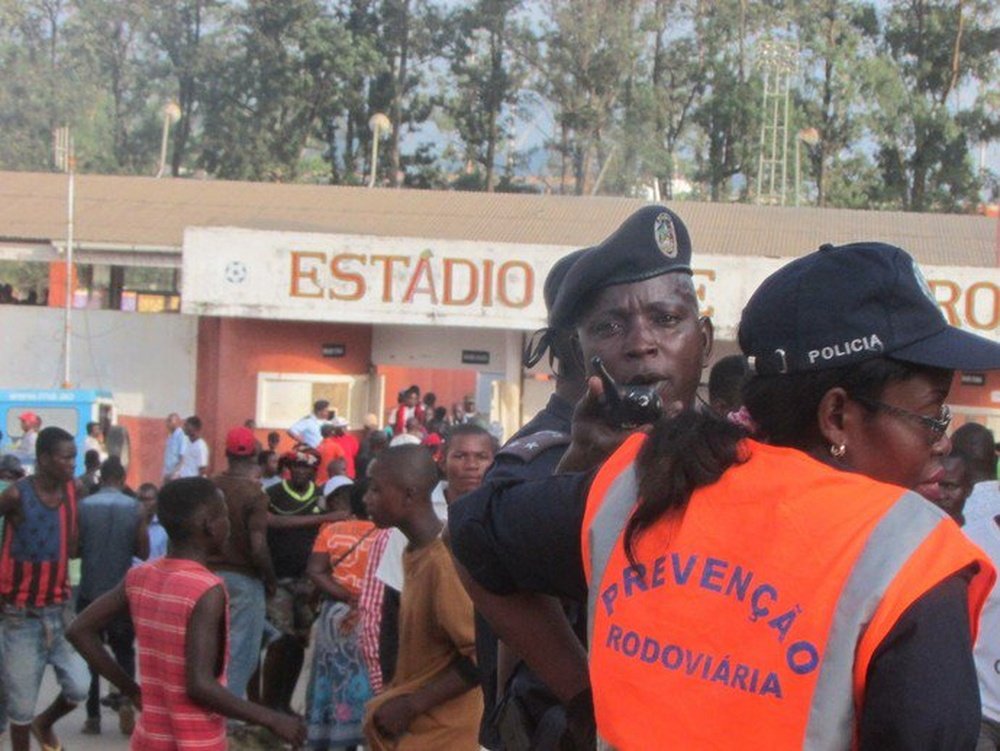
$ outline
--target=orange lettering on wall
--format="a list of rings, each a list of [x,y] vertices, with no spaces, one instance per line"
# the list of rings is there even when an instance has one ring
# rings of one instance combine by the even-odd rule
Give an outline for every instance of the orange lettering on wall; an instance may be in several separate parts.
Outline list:
[[[996,284],[989,282],[978,282],[969,286],[966,292],[965,317],[969,326],[980,330],[993,331],[1000,323],[1000,289]],[[984,292],[988,296],[986,308],[989,312],[989,318],[984,321],[979,319],[979,310],[977,310],[977,302],[980,292]]]
[[[416,268],[410,281],[403,299],[403,303],[412,303],[415,293],[429,294],[430,298],[430,302],[436,305],[438,302],[429,256],[421,255]],[[417,286],[423,277],[427,283],[423,286]]]
[[[692,273],[694,277],[703,276],[710,282],[716,281],[716,271],[708,269],[694,269]],[[699,303],[704,303],[707,296],[707,288],[705,283],[698,283],[696,286],[696,296]],[[714,315],[714,306],[709,305],[700,310],[700,315],[710,317]]]
[[[960,319],[956,308],[961,296],[961,290],[958,284],[949,280],[941,280],[934,279],[928,280],[928,284],[939,306],[944,313],[950,325],[956,326],[960,326]],[[938,293],[939,288],[946,290],[948,294],[947,299],[941,299]]]
[[[397,261],[403,262],[404,266],[409,266],[410,258],[406,256],[398,255],[371,255],[370,259],[373,264],[380,262],[384,262],[382,302],[392,302],[392,270],[393,264]]]
[[[443,260],[443,282],[444,288],[442,302],[446,305],[467,305],[473,302],[478,295],[479,283],[478,271],[474,263],[465,259],[447,258]],[[454,289],[455,279],[454,270],[456,266],[463,266],[467,268],[469,273],[469,285],[467,293],[464,297],[456,298]]]
[[[491,260],[485,260],[483,264],[482,284],[483,292],[482,306],[488,307],[493,305],[493,270],[494,262]]]
[[[499,267],[497,274],[497,297],[503,305],[513,308],[523,308],[531,304],[533,298],[534,284],[534,271],[530,265],[522,261],[507,261]],[[523,270],[525,288],[523,298],[519,301],[512,301],[508,293],[507,286],[509,273],[515,269]]]
[[[330,269],[333,280],[347,282],[354,285],[354,292],[339,292],[331,287],[327,292],[330,299],[353,301],[362,299],[366,292],[366,285],[364,277],[360,274],[344,271],[341,267],[341,263],[347,261],[356,261],[362,264],[366,264],[366,257],[362,255],[353,253],[344,253],[333,256],[330,263]]]
[[[308,268],[303,268],[303,260],[309,260],[321,263],[325,262],[325,254],[316,252],[292,251],[291,256],[290,296],[294,297],[315,298],[323,298],[323,291],[318,280],[318,267],[314,265]],[[303,291],[300,286],[302,280],[309,280],[315,288],[315,291]]]

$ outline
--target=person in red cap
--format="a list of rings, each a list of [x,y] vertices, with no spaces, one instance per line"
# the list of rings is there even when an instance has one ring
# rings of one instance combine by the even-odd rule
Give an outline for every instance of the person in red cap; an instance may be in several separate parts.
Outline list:
[[[241,698],[245,695],[247,684],[257,665],[265,620],[265,592],[274,592],[276,580],[267,541],[268,498],[258,482],[257,442],[252,431],[245,427],[234,427],[227,433],[225,446],[227,469],[211,479],[224,494],[230,521],[230,535],[225,547],[208,557],[207,566],[224,581],[229,594],[230,658],[227,670],[227,686],[232,693]]]
[[[24,462],[29,462],[33,467],[35,458],[35,447],[38,434],[42,424],[41,418],[34,411],[25,411],[19,415],[19,419],[22,431],[22,435],[13,452],[16,455]]]

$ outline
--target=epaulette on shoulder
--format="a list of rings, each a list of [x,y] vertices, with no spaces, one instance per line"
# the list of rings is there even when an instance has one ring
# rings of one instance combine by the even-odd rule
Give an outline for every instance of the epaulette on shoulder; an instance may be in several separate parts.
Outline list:
[[[498,456],[508,456],[526,463],[531,461],[544,452],[551,448],[563,445],[567,445],[572,441],[569,433],[560,431],[544,430],[511,441],[498,452]]]

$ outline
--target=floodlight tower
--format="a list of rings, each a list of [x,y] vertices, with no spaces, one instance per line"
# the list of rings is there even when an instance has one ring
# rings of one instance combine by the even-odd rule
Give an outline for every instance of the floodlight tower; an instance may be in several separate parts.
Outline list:
[[[763,76],[762,113],[756,191],[756,203],[784,205],[786,201],[788,133],[790,94],[791,81],[798,67],[798,45],[793,42],[773,39],[760,42],[757,48],[757,61]]]

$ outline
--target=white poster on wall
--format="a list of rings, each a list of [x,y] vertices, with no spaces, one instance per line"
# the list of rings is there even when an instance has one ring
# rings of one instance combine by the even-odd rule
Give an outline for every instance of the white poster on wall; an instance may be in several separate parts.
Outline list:
[[[188,314],[315,321],[470,327],[529,331],[545,326],[544,279],[554,263],[573,247],[431,239],[266,231],[236,228],[188,228],[184,236],[182,311]],[[790,259],[695,254],[693,279],[703,314],[712,316],[719,339],[734,339],[742,308],[760,282]],[[923,266],[923,272],[944,314],[952,324],[1000,341],[1000,269],[990,268]]]

